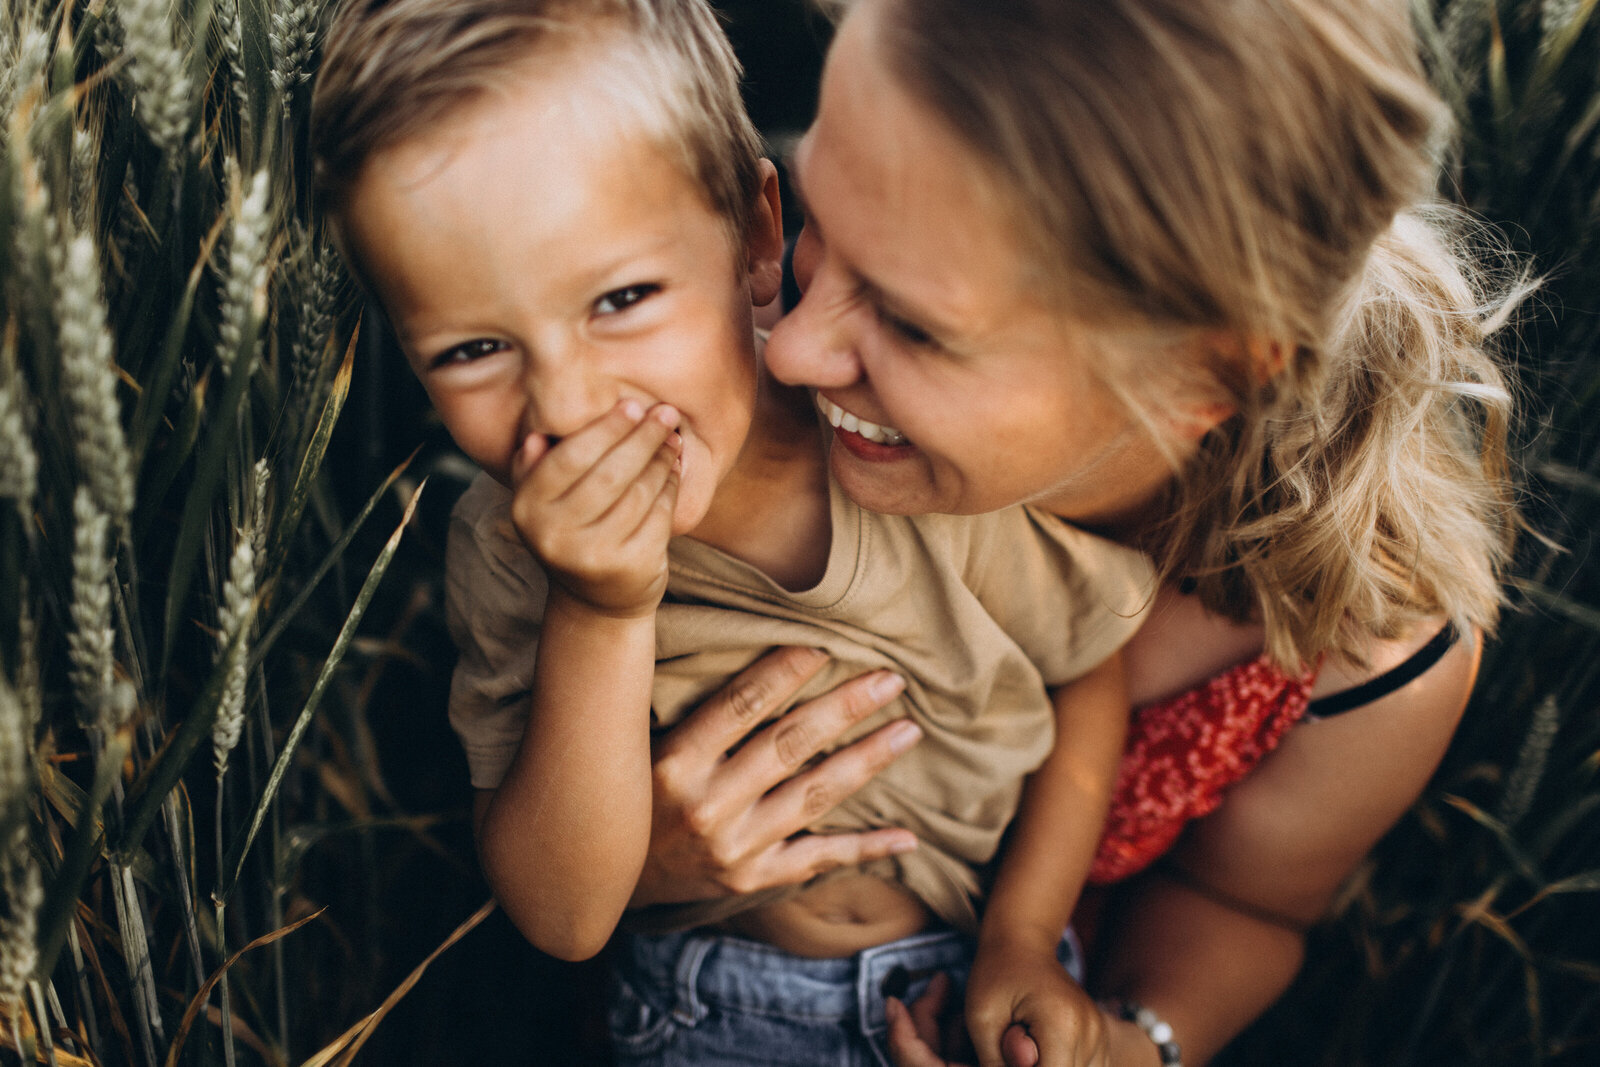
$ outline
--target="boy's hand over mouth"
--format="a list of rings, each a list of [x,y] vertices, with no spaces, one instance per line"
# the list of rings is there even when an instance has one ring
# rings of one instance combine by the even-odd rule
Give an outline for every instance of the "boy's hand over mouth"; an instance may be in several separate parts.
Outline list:
[[[553,586],[600,614],[616,617],[640,617],[654,611],[667,585],[667,550],[677,498],[682,440],[676,432],[680,414],[670,405],[658,404],[647,410],[638,400],[624,400],[586,427],[553,443],[543,434],[530,434],[514,457],[512,518],[520,536],[547,571]]]

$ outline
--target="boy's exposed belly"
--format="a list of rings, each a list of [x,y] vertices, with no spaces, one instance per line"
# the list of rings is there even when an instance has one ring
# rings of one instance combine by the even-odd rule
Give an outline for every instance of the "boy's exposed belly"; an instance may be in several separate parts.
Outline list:
[[[736,915],[719,925],[724,932],[770,944],[792,954],[817,958],[842,957],[920,932],[928,926],[934,917],[920,901],[901,886],[870,875],[848,875],[830,879],[785,900]]]

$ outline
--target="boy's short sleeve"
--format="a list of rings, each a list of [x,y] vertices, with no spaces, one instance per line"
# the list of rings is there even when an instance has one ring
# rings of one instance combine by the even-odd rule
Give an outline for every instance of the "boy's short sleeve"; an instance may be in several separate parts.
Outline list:
[[[449,717],[466,753],[473,788],[496,789],[515,758],[526,724],[540,626],[547,588],[543,573],[515,532],[510,520],[510,492],[480,473],[452,511],[447,547],[445,579],[447,624],[459,652],[450,692]]]
[[[982,526],[970,550],[968,584],[999,625],[1020,646],[1050,686],[1061,685],[1089,672],[1118,650],[1142,624],[1153,601],[1157,583],[1153,566],[1144,554],[1085,531],[1041,510],[1026,507],[996,514]]]

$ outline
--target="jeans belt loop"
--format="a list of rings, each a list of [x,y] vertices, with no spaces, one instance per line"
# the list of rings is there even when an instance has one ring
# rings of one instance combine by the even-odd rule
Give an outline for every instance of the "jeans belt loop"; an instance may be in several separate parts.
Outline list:
[[[706,1017],[708,1009],[699,999],[697,991],[698,977],[703,964],[714,943],[712,938],[694,934],[687,939],[677,960],[674,977],[676,988],[676,1002],[672,1010],[672,1016],[683,1025],[693,1027]]]

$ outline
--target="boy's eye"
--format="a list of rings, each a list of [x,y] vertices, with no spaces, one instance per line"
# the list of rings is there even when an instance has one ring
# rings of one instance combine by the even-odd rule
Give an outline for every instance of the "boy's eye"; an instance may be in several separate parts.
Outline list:
[[[639,303],[660,290],[660,286],[652,284],[639,284],[616,289],[601,296],[594,305],[596,312],[600,314],[614,314]]]
[[[455,364],[464,364],[506,349],[508,346],[505,342],[493,339],[480,338],[453,347],[438,354],[431,363],[432,367],[443,367]]]

